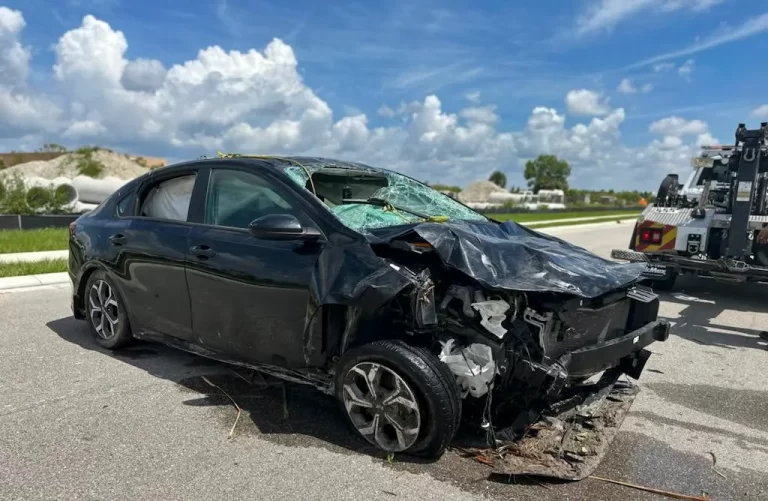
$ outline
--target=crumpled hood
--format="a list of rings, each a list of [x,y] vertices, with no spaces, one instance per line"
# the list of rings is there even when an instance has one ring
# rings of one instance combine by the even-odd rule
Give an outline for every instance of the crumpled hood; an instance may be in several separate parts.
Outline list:
[[[593,253],[552,236],[540,233],[510,221],[503,223],[467,221],[457,221],[446,223],[420,223],[368,230],[366,237],[371,244],[382,244],[414,234],[432,245],[446,267],[462,272],[488,288],[535,292],[565,293],[586,298],[593,298],[627,286],[638,280],[647,266],[643,263],[621,263],[602,258]]]

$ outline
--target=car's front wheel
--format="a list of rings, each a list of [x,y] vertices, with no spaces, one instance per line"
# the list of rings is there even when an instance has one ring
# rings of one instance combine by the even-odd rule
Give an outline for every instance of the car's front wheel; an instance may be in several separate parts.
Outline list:
[[[394,340],[380,340],[351,349],[342,357],[337,366],[335,386],[337,397],[354,429],[371,444],[389,453],[404,453],[436,458],[442,454],[455,435],[461,418],[461,399],[458,386],[449,369],[427,350]]]
[[[126,306],[113,282],[104,271],[98,270],[91,274],[87,282],[85,290],[85,303],[86,317],[91,331],[99,345],[108,349],[117,349],[126,345],[133,339],[128,320]]]

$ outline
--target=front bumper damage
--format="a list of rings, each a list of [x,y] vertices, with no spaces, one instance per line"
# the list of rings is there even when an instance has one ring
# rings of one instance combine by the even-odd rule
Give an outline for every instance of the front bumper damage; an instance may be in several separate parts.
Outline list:
[[[477,342],[464,350],[463,357],[469,359],[470,374],[464,373],[458,378],[471,396],[483,395],[482,399],[464,399],[471,406],[465,418],[475,423],[482,423],[480,435],[469,439],[459,448],[492,457],[495,471],[509,475],[533,475],[568,480],[580,480],[591,474],[598,466],[632,405],[638,388],[626,378],[639,379],[651,354],[647,347],[653,343],[666,341],[670,333],[669,321],[656,319],[645,323],[631,331],[603,342],[568,351],[556,358],[534,361],[525,350],[504,348],[504,358],[500,358],[499,350],[492,350],[496,355],[495,362],[477,356],[481,351]],[[458,376],[451,363],[445,346],[441,357]],[[485,395],[478,387],[486,381],[488,385]],[[653,308],[646,315],[655,313]]]
[[[572,481],[581,480],[591,475],[602,461],[631,407],[639,390],[636,385],[621,379],[622,373],[621,369],[613,369],[605,372],[601,378],[594,383],[576,386],[564,393],[561,401],[538,415],[537,419],[528,425],[523,436],[511,441],[503,430],[492,437],[496,444],[490,451],[485,444],[468,442],[458,450],[474,457],[481,455],[492,468],[494,474],[507,478],[511,476],[530,476]]]

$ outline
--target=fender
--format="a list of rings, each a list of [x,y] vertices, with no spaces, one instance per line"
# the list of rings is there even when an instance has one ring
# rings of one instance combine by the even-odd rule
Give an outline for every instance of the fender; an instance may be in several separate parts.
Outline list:
[[[112,280],[115,285],[119,288],[119,282],[109,268],[99,261],[95,259],[91,259],[84,262],[81,266],[77,275],[73,276],[73,291],[72,308],[74,317],[81,320],[85,318],[85,287],[91,274],[97,270],[104,271]],[[122,290],[117,291],[122,295]]]

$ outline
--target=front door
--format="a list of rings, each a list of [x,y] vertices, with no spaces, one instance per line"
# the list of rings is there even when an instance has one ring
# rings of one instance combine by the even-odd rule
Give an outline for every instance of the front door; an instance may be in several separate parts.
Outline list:
[[[201,347],[245,361],[291,367],[305,367],[303,338],[306,322],[315,306],[310,304],[310,280],[324,243],[299,240],[265,240],[254,237],[248,231],[249,224],[259,217],[269,214],[293,214],[306,226],[316,226],[291,195],[281,189],[265,176],[253,171],[212,168],[207,189],[204,224],[196,226],[189,235],[189,252],[186,272],[192,311],[192,323],[195,340]]]

